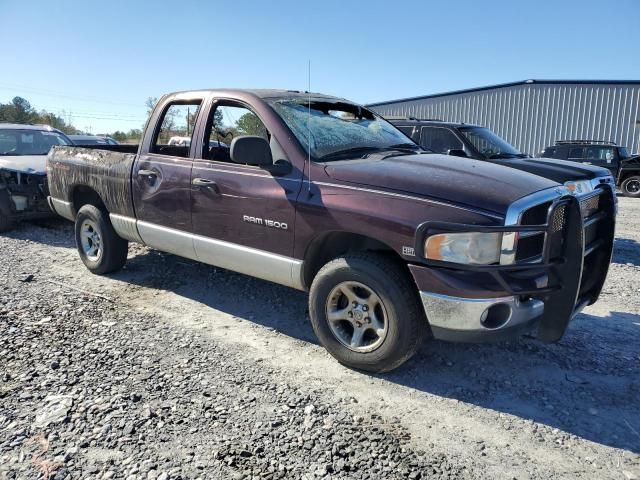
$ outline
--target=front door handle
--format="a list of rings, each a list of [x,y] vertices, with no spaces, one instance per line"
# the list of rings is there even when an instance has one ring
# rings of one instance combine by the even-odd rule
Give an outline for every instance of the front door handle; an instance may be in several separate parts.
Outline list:
[[[208,191],[219,195],[220,193],[218,186],[216,182],[212,180],[203,178],[195,178],[192,180],[192,184],[197,187],[204,189]]]

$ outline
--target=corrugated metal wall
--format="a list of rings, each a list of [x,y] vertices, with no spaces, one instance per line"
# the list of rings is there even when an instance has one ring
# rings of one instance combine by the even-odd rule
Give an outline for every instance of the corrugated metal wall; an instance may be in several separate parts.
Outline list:
[[[385,116],[407,116],[465,122],[486,126],[522,151],[533,154],[561,139],[588,139],[609,140],[628,147],[630,153],[640,151],[640,84],[580,84],[527,83],[464,93],[443,95],[371,106],[373,110]]]

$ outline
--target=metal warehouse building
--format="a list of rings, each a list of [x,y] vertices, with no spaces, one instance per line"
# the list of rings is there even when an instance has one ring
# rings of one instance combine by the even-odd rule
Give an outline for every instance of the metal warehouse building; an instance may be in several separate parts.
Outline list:
[[[640,81],[586,81],[528,80],[524,81],[376,103],[368,106],[383,116],[406,117],[472,123],[488,127],[523,152],[535,154],[556,140],[577,139],[591,139],[613,141],[628,148],[629,153],[640,151]]]

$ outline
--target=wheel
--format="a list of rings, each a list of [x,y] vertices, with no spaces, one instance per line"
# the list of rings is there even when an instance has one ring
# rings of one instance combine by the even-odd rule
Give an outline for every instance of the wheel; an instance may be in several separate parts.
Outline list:
[[[624,196],[635,198],[640,198],[640,176],[630,176],[623,181],[621,185],[621,189]]]
[[[338,258],[328,263],[319,271],[311,285],[309,301],[309,310],[313,328],[321,344],[342,364],[354,368],[372,372],[389,371],[401,365],[415,353],[428,327],[418,296],[416,287],[407,274],[392,260],[382,255],[370,253],[356,253]]]
[[[16,224],[15,220],[12,218],[7,216],[0,213],[0,233],[8,232],[14,228]]]
[[[97,274],[104,274],[116,271],[122,268],[127,258],[128,242],[117,235],[111,224],[107,213],[92,205],[85,205],[78,212],[75,222],[75,234],[76,244],[82,261],[91,272]]]

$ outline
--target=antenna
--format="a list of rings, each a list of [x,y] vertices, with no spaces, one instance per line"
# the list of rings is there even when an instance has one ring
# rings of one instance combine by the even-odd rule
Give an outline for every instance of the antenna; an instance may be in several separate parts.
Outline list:
[[[308,98],[308,115],[307,119],[308,153],[308,196],[311,196],[311,141],[310,122],[311,116],[310,109],[311,97],[310,93],[311,87],[311,62],[309,58],[308,63],[308,86],[307,90]]]

